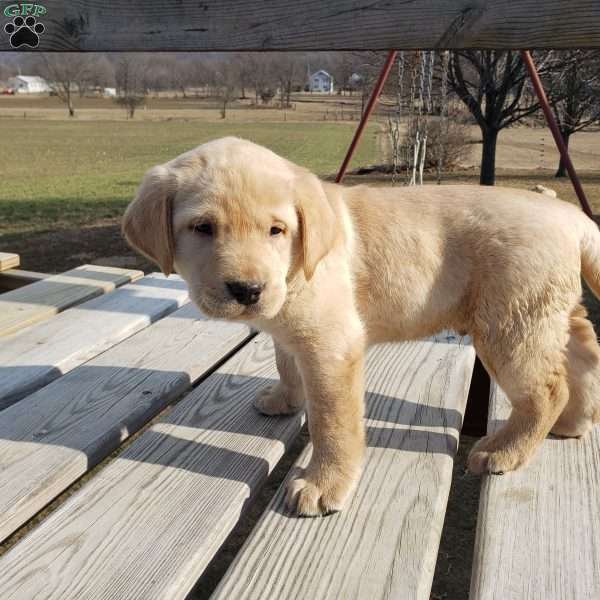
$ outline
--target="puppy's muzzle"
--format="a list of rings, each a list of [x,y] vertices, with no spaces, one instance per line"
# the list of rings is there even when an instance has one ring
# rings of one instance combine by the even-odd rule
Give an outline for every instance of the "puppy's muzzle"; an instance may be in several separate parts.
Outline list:
[[[233,298],[239,303],[243,305],[252,305],[258,302],[261,294],[264,289],[265,285],[261,283],[248,281],[230,281],[226,283],[227,289]]]

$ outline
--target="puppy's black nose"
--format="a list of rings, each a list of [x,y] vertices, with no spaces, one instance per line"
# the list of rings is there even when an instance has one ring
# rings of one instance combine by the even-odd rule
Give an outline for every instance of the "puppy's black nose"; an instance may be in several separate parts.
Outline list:
[[[245,282],[241,281],[230,281],[225,283],[229,292],[238,303],[245,305],[252,305],[257,303],[264,288],[264,284],[248,281]]]

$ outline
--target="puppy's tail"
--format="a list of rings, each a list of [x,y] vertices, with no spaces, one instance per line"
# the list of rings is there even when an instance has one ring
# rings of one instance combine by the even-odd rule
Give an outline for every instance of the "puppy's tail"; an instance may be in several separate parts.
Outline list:
[[[584,216],[586,222],[582,231],[581,244],[582,274],[584,279],[596,298],[600,299],[600,232],[595,222]]]

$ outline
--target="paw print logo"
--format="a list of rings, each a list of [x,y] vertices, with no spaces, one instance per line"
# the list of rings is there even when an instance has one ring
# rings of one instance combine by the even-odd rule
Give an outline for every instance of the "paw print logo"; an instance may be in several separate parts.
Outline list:
[[[7,23],[4,28],[5,32],[10,35],[10,43],[13,48],[17,48],[25,45],[35,49],[39,44],[39,37],[45,30],[44,25],[36,20],[36,18],[30,15],[25,18],[18,16],[14,18],[12,22]]]

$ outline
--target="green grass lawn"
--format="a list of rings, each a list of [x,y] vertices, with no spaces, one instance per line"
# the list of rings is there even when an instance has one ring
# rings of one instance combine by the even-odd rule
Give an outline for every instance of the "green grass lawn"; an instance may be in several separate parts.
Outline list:
[[[88,122],[7,120],[2,122],[4,144],[0,148],[0,235],[57,229],[88,224],[120,216],[135,192],[144,172],[155,164],[169,160],[181,153],[211,139],[228,135],[236,135],[259,143],[321,175],[329,175],[336,172],[355,129],[355,124],[337,123],[255,123],[241,124],[174,121],[147,122]],[[365,135],[355,157],[355,164],[370,164],[378,161],[376,138],[377,126],[371,126]]]

